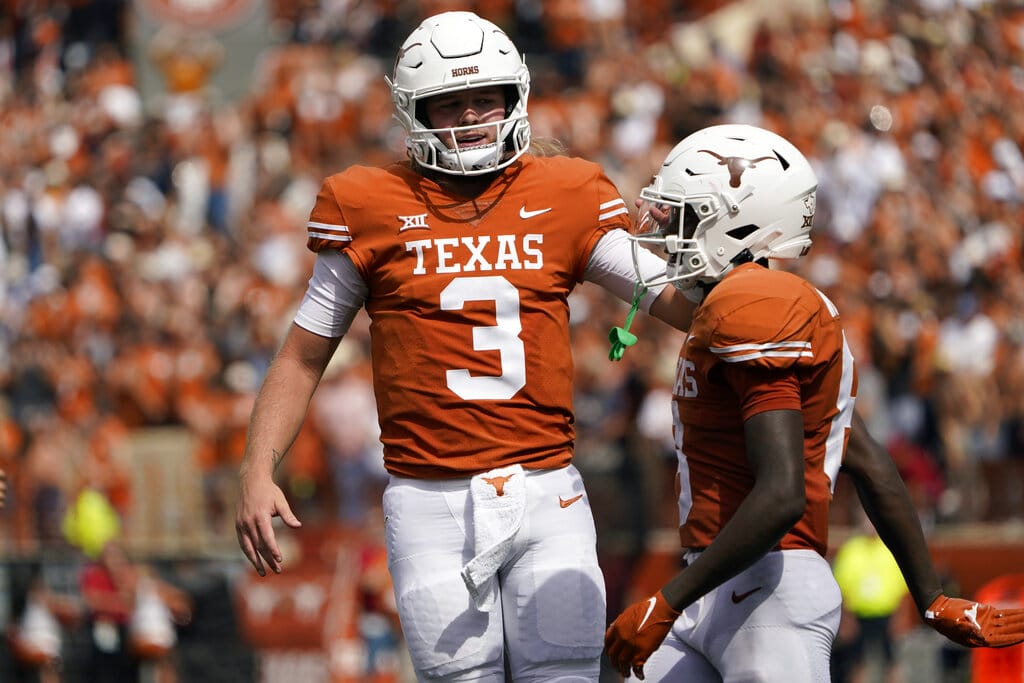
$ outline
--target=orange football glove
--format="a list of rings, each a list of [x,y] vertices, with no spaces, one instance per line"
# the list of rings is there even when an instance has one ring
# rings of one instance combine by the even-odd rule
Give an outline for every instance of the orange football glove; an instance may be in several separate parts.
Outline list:
[[[660,591],[649,598],[627,607],[611,625],[607,630],[605,636],[605,649],[611,662],[623,677],[628,677],[631,669],[638,679],[644,680],[643,666],[652,653],[658,648],[670,630],[680,613],[671,607]]]
[[[1024,609],[1004,609],[981,603],[939,595],[925,611],[925,623],[952,641],[970,647],[984,647],[1001,648],[1024,642]]]

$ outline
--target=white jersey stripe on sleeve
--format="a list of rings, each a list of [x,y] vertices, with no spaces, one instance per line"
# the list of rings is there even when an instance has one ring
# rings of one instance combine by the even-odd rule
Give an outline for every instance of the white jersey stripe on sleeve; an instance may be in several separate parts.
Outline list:
[[[761,344],[744,344],[725,346],[715,346],[709,348],[713,353],[720,354],[757,350],[762,351],[767,350],[792,348],[809,350],[811,346],[810,342],[802,341],[786,341],[784,342],[773,342]]]
[[[346,242],[351,242],[353,238],[349,235],[341,235],[308,231],[308,236],[312,238],[317,238],[329,241]]]
[[[617,198],[600,204],[598,209],[602,211],[619,205],[625,205],[625,201],[621,198]]]
[[[628,214],[628,209],[623,206],[618,209],[599,214],[599,221],[603,221],[614,216],[622,214]]]
[[[756,352],[738,355],[728,356],[722,358],[725,362],[734,363],[760,358],[785,358],[814,357],[810,351],[803,351],[797,352],[793,351],[787,352],[773,351],[767,352]]]
[[[810,343],[803,341],[787,341],[761,344],[743,344],[726,346],[710,347],[710,351],[719,356],[725,361],[731,363],[741,362],[759,358],[786,358],[813,357]]]
[[[327,230],[335,230],[348,233],[349,229],[347,225],[333,224],[313,221],[309,221],[306,227],[311,228]]]

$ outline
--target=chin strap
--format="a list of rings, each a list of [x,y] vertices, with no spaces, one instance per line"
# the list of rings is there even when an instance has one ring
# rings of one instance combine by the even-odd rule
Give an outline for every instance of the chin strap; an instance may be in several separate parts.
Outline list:
[[[636,336],[628,331],[640,304],[641,300],[649,289],[640,283],[636,283],[633,290],[632,302],[623,327],[613,327],[609,333],[609,340],[611,344],[611,349],[608,356],[611,361],[620,361],[626,348],[635,344],[638,340]]]

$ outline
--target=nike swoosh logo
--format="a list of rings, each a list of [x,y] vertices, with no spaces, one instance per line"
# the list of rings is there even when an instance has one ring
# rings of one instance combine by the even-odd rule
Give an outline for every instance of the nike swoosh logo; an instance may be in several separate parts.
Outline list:
[[[652,595],[649,599],[647,609],[643,617],[639,623],[637,627],[637,633],[641,630],[652,613],[656,605],[657,597]]]
[[[559,498],[559,504],[561,508],[566,508],[579,500],[583,497],[583,494],[579,494],[571,498],[567,499]]]
[[[970,621],[976,630],[980,631],[981,629],[979,622],[977,620],[977,615],[979,606],[978,603],[973,603],[972,607],[964,611],[964,615],[967,620]]]
[[[552,208],[548,208],[537,210],[532,211],[528,211],[524,204],[520,210],[519,214],[522,219],[527,219],[544,214],[552,210]]]
[[[731,595],[731,599],[734,604],[739,604],[754,593],[761,589],[761,585],[752,589],[741,594],[737,594],[734,590]]]

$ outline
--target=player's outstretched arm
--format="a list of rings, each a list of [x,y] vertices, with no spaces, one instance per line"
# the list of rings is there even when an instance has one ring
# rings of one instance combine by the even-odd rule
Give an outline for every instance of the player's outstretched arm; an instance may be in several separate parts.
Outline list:
[[[932,561],[916,510],[896,467],[888,453],[869,433],[862,419],[855,413],[848,447],[842,470],[853,478],[859,498],[866,513],[901,569],[911,595],[924,622],[954,642],[971,647],[1004,647],[1024,642],[1024,609],[1004,609],[944,595],[939,577]]]
[[[291,510],[283,492],[273,479],[274,472],[295,439],[304,420],[309,402],[340,339],[320,336],[293,324],[272,363],[256,399],[250,420],[245,453],[240,470],[240,495],[236,511],[236,532],[240,548],[261,576],[266,574],[265,563],[276,573],[280,572],[283,559],[272,526],[272,518],[278,516],[290,527],[297,528],[301,524]]]
[[[923,615],[927,607],[942,593],[942,585],[931,559],[918,515],[904,483],[892,459],[886,450],[869,433],[861,417],[855,411],[848,446],[841,471],[852,477],[860,501],[868,517],[898,563],[919,613]]]
[[[698,305],[689,299],[674,286],[668,285],[651,304],[650,315],[685,333],[692,324],[693,314]]]

